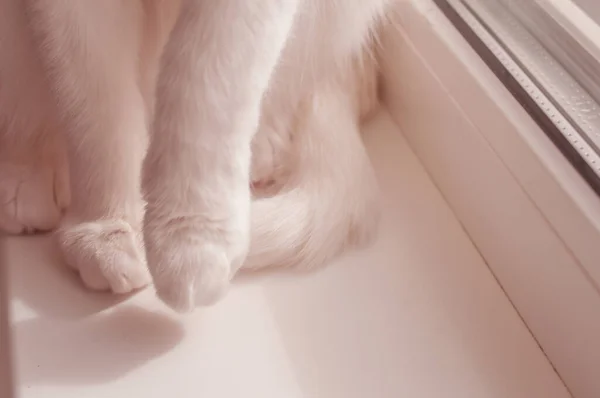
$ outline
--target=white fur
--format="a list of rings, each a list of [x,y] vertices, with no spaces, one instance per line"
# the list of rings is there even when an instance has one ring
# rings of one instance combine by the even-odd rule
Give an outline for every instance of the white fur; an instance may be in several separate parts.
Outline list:
[[[0,228],[16,233],[54,228],[60,220],[57,236],[67,263],[79,272],[87,287],[123,293],[146,285],[152,276],[158,295],[174,309],[184,311],[216,301],[226,290],[230,280],[240,267],[252,269],[281,265],[311,267],[321,265],[347,248],[369,243],[376,229],[378,208],[376,183],[359,135],[359,122],[376,104],[376,68],[371,54],[374,31],[390,0],[220,0],[107,0],[91,2],[64,0],[0,0],[0,82],[0,119]]]

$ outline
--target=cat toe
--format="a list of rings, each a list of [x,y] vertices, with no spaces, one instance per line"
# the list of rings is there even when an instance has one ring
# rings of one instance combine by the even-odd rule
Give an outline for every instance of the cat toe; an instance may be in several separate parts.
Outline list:
[[[192,221],[180,220],[176,223],[170,221],[158,222],[149,221],[147,212],[144,230],[145,244],[149,269],[151,273],[158,297],[173,309],[179,312],[188,312],[199,306],[212,305],[225,295],[229,287],[231,279],[243,261],[247,252],[248,236],[235,229],[228,232],[222,230],[209,234]]]
[[[0,230],[12,234],[27,234],[50,231],[57,227],[61,219],[63,211],[67,207],[69,200],[68,184],[65,180],[65,176],[58,173],[51,167],[44,167],[36,168],[29,166],[23,166],[11,164],[0,164]]]
[[[66,264],[78,272],[85,286],[92,290],[105,291],[111,291],[117,294],[124,294],[141,288],[149,284],[151,280],[145,261],[139,238],[128,222],[121,220],[104,220],[95,222],[83,223],[60,229],[57,235]]]
[[[176,241],[165,242],[156,250],[148,250],[149,266],[153,276],[154,285],[158,296],[163,302],[176,311],[181,312],[188,312],[199,306],[207,306],[216,303],[227,291],[230,283],[231,273],[230,261],[224,250],[209,244],[196,246]]]
[[[208,246],[200,247],[194,247],[177,245],[166,248],[161,259],[152,256],[151,260],[157,269],[166,269],[170,267],[162,267],[159,262],[169,259],[178,265],[169,271],[155,273],[154,282],[158,297],[170,307],[179,312],[189,312],[197,306],[207,306],[216,303],[228,290],[231,274],[229,261],[224,253],[216,248]]]

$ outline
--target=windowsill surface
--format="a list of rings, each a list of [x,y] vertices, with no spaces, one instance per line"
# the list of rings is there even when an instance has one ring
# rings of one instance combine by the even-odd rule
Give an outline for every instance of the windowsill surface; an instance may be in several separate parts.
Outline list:
[[[366,140],[387,198],[380,239],[372,249],[348,256],[323,271],[308,275],[275,275],[240,279],[223,302],[216,306],[178,319],[160,304],[149,289],[119,303],[107,296],[86,292],[69,272],[61,268],[46,238],[12,238],[8,245],[12,281],[15,337],[22,398],[166,397],[335,398],[393,397],[566,398],[570,396],[455,217],[390,118],[383,112],[370,125]]]

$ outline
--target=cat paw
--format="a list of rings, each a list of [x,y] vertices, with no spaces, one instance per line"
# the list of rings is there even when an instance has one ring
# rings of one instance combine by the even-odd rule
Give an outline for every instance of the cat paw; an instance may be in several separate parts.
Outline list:
[[[207,306],[215,303],[227,292],[233,275],[241,265],[247,252],[248,240],[244,234],[229,234],[225,239],[222,235],[218,240],[213,235],[209,238],[193,228],[186,228],[187,223],[183,220],[178,220],[174,222],[158,223],[146,221],[144,228],[144,237],[149,269],[152,275],[158,297],[170,307],[179,312],[189,312],[197,306]],[[174,223],[179,224],[173,228]]]
[[[101,220],[99,221],[76,224],[62,228],[57,233],[60,247],[67,265],[78,272],[85,286],[92,290],[103,291],[111,291],[117,294],[124,294],[144,287],[152,281],[145,262],[140,238],[128,222],[121,220]]]
[[[256,134],[252,142],[251,186],[252,193],[257,197],[275,195],[284,183],[289,172],[289,165],[292,161],[292,154],[290,150],[291,142],[287,134],[277,134],[272,130],[268,128],[262,128]]]
[[[26,234],[50,231],[57,227],[61,219],[63,212],[69,203],[69,195],[68,176],[50,165],[43,165],[39,167],[13,164],[9,163],[0,163],[0,230],[12,234]]]
[[[230,262],[224,250],[211,245],[203,245],[199,247],[172,242],[165,242],[160,250],[160,254],[155,253],[151,256],[149,261],[158,272],[154,272],[154,283],[158,297],[170,307],[179,312],[189,312],[197,306],[206,306],[217,302],[226,292],[229,286],[231,270]]]

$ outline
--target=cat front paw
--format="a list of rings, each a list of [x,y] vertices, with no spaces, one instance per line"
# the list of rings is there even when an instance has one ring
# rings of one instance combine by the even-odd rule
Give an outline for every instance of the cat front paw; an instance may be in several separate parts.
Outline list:
[[[215,303],[227,292],[233,274],[240,268],[248,249],[248,235],[244,228],[207,232],[203,225],[196,220],[183,218],[173,219],[155,217],[150,210],[146,213],[146,220],[144,226],[144,237],[148,263],[158,297],[170,307],[179,312],[188,312],[199,306],[207,306]]]
[[[74,223],[61,227],[57,233],[58,242],[67,265],[78,272],[85,286],[92,290],[103,291],[111,291],[117,294],[124,294],[141,288],[151,283],[151,278],[145,262],[145,258],[141,243],[141,237],[132,227],[129,223],[123,220],[116,219],[114,220],[99,220],[94,222]]]
[[[251,187],[252,193],[256,197],[272,196],[280,190],[287,180],[290,172],[289,167],[293,160],[294,155],[291,150],[291,139],[289,134],[280,131],[269,126],[262,126],[252,140]],[[285,132],[285,127],[280,128]]]
[[[67,171],[59,168],[52,164],[20,164],[13,162],[0,162],[0,230],[12,234],[27,234],[50,231],[57,227],[65,210],[69,203],[70,196]]]

